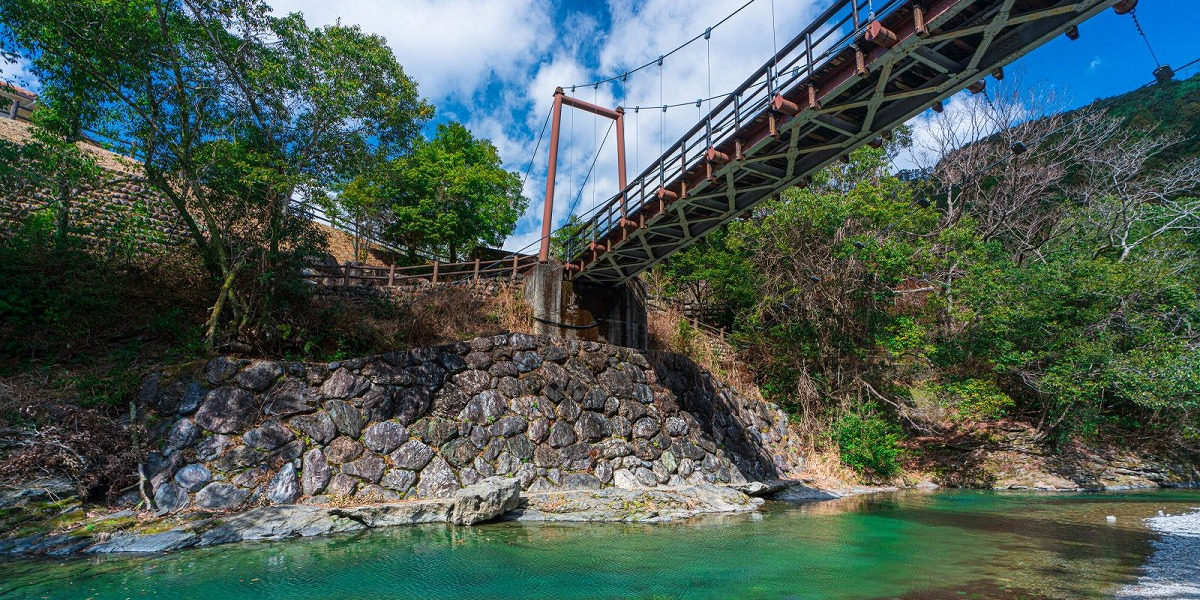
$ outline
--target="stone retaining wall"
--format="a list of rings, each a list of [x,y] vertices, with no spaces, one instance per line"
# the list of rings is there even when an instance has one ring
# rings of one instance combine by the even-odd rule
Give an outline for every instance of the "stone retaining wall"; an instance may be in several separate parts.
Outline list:
[[[146,382],[140,398],[159,415],[152,432],[161,446],[147,457],[146,470],[160,512],[192,508],[231,510],[253,505],[305,502],[370,502],[451,497],[458,489],[494,475],[518,477],[524,490],[539,491],[669,486],[706,483],[737,483],[782,477],[791,467],[786,460],[786,416],[774,405],[740,396],[693,363],[677,355],[635,351],[601,344],[512,334],[329,364],[213,359],[199,372],[177,376],[156,375]]]

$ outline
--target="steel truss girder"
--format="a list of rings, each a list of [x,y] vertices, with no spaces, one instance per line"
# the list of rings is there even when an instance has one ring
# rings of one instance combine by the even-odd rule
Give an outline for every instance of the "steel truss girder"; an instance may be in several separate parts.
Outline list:
[[[746,128],[744,159],[713,167],[711,177],[694,185],[665,210],[648,218],[642,228],[618,241],[596,261],[584,264],[576,279],[603,285],[619,285],[702,238],[709,232],[748,211],[763,200],[797,184],[826,165],[925,110],[931,103],[943,100],[1058,35],[1115,4],[1118,0],[1046,1],[1039,9],[1012,15],[1016,0],[942,0],[929,9],[928,35],[907,34],[892,47],[873,56],[865,78],[859,72],[844,76],[835,71],[821,88],[820,106],[808,108],[789,118],[779,114],[762,113],[741,118]],[[914,76],[922,68],[932,73],[908,89],[894,89],[902,78]],[[773,133],[753,140],[749,130],[764,123],[769,117]],[[954,21],[966,9],[978,9],[964,24]],[[769,181],[755,185],[739,185],[739,181],[751,176]],[[964,58],[953,60],[955,49],[963,55],[965,44],[970,50]],[[769,163],[786,160],[786,172]],[[811,135],[826,142],[816,143],[803,141]]]

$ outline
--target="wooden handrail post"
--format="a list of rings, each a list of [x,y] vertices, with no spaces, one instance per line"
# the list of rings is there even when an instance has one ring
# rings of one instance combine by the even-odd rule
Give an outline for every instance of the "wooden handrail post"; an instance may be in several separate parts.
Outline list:
[[[518,256],[514,254],[513,259],[512,274],[511,278],[514,282],[516,280],[518,268]]]
[[[395,267],[394,263],[390,265],[388,278],[388,282],[387,287],[394,287]]]
[[[437,284],[438,280],[439,266],[439,262],[435,260],[433,265],[432,278],[432,284]]]
[[[345,261],[343,268],[343,286],[350,286],[350,269],[351,261]]]
[[[476,283],[479,279],[480,260],[477,256],[474,261],[474,273],[473,278]]]

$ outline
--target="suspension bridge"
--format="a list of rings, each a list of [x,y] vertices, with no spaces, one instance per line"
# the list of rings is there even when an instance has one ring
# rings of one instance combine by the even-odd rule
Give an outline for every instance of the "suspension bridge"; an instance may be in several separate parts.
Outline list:
[[[633,109],[663,110],[694,104],[701,112],[696,123],[631,181],[627,181],[625,143],[626,107],[607,108],[569,94],[559,86],[545,123],[551,125],[542,236],[527,248],[489,262],[356,270],[352,265],[314,270],[317,276],[339,284],[395,287],[420,283],[471,284],[487,277],[520,281],[539,333],[602,340],[625,346],[646,347],[648,299],[636,276],[786,189],[807,184],[814,173],[865,145],[882,146],[894,128],[929,108],[941,113],[944,101],[963,90],[985,95],[989,79],[1003,79],[1005,66],[1058,36],[1078,40],[1080,24],[1108,9],[1131,16],[1138,33],[1146,37],[1136,18],[1136,0],[882,0],[836,0],[731,92],[690,102]],[[616,133],[618,191],[583,216],[556,230],[553,225],[557,165],[564,109],[583,111],[611,121]],[[710,38],[713,27],[647,64],[582,87],[620,82],[656,64],[661,78],[663,59],[697,40]],[[1157,82],[1173,79],[1174,72],[1155,58]],[[563,243],[562,256],[551,259],[552,237]],[[525,174],[527,179],[543,139],[540,134]],[[539,244],[537,257],[521,253]],[[705,114],[702,110],[705,101],[717,103]],[[749,1],[719,24],[753,3]]]
[[[943,101],[962,90],[984,94],[988,78],[1002,79],[1004,66],[1058,36],[1079,37],[1079,24],[1110,8],[1124,15],[1136,9],[1137,0],[895,0],[875,6],[874,0],[835,0],[831,5],[732,92],[728,94],[630,183],[625,178],[624,108],[608,109],[566,94],[562,88],[555,90],[543,223],[538,260],[549,261],[558,148],[564,106],[612,119],[615,125],[620,190],[570,231],[562,277],[572,282],[612,288],[622,286],[651,267],[787,188],[805,185],[813,173],[866,144],[882,145],[890,130],[929,108],[941,111]]]

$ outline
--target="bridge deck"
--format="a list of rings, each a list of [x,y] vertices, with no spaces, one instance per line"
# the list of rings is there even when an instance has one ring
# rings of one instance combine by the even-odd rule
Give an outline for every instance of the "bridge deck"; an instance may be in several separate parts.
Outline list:
[[[572,242],[566,277],[603,286],[621,284],[782,190],[802,183],[816,171],[968,86],[973,86],[1017,58],[1117,3],[1113,0],[929,0],[920,4],[895,0],[885,3],[875,22],[867,21],[867,0],[839,0],[777,54],[618,195],[602,206]]]

